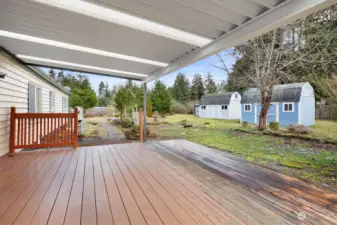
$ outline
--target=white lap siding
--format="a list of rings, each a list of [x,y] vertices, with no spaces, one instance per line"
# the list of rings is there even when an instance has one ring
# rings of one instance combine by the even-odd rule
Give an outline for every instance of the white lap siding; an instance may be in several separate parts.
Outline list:
[[[0,72],[6,74],[4,79],[0,77],[0,156],[8,153],[9,139],[9,122],[10,118],[9,113],[11,105],[15,107],[17,112],[28,112],[28,83],[32,83],[42,89],[42,112],[46,113],[49,112],[49,92],[52,91],[55,95],[55,112],[62,112],[62,96],[68,99],[68,95],[33,72],[23,65],[22,65],[3,51],[0,50]]]

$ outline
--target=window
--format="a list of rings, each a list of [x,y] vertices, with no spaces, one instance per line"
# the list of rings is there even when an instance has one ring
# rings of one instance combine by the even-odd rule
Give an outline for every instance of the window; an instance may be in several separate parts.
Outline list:
[[[55,110],[55,95],[54,93],[50,91],[49,94],[49,110],[50,112],[54,112]]]
[[[202,108],[201,109],[205,110],[206,108],[206,106],[204,105],[200,107]]]
[[[222,105],[221,108],[223,110],[227,110],[228,109],[228,105]]]
[[[245,104],[244,107],[244,111],[247,112],[251,112],[251,106],[252,108],[251,104]]]
[[[29,90],[29,95],[28,104],[29,112],[32,113],[37,113],[42,112],[42,89],[34,84],[31,83],[30,82],[28,86]]]
[[[62,111],[64,112],[68,112],[68,98],[64,97],[62,97]]]
[[[294,112],[294,103],[283,103],[283,112]]]
[[[235,94],[235,98],[237,99],[238,98],[238,94]]]

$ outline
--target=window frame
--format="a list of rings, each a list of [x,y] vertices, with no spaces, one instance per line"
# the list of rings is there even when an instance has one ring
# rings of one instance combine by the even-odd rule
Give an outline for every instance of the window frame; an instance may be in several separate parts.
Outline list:
[[[285,102],[281,104],[283,105],[282,109],[283,107],[283,112],[288,113],[295,112],[295,107],[293,106],[295,106],[294,102]],[[292,110],[288,110],[285,109],[286,105],[291,105],[292,106]],[[289,109],[289,107],[287,108]]]
[[[225,111],[228,110],[228,105],[226,103],[225,105],[221,105],[221,110]]]
[[[62,96],[62,112],[69,112],[69,98]]]
[[[42,88],[38,86],[35,86],[35,112],[37,113],[41,113],[43,112],[42,101]]]
[[[49,112],[55,112],[55,93],[51,91],[49,91]]]
[[[252,104],[244,104],[244,112],[252,112]],[[246,106],[249,106],[249,110],[246,110]]]

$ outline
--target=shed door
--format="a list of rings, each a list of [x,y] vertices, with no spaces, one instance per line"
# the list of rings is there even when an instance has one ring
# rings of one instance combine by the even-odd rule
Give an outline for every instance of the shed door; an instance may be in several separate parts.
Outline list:
[[[279,120],[279,110],[278,103],[271,103],[267,116],[267,124],[269,124],[271,122],[278,122]],[[262,108],[262,107],[259,103],[258,105],[257,103],[255,113],[256,120],[255,120],[258,125],[259,122],[260,113]]]

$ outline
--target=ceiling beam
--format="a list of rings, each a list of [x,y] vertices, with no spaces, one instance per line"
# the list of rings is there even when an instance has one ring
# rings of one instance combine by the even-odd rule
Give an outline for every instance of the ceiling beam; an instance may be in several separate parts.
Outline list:
[[[261,15],[225,34],[216,40],[207,45],[192,52],[172,63],[168,66],[160,69],[152,73],[147,77],[142,80],[145,82],[149,82],[171,73],[205,58],[215,54],[249,40],[281,26],[288,24],[298,19],[306,16],[317,11],[328,7],[336,3],[337,3],[337,0],[290,0],[281,4]]]

